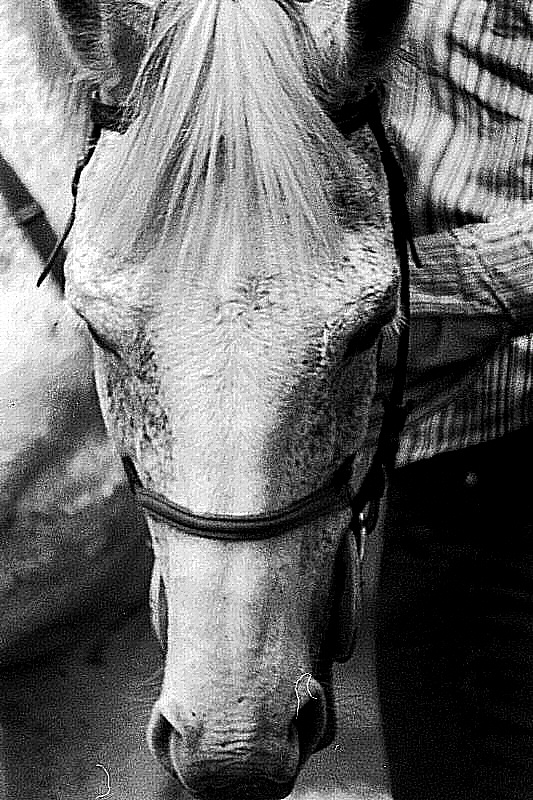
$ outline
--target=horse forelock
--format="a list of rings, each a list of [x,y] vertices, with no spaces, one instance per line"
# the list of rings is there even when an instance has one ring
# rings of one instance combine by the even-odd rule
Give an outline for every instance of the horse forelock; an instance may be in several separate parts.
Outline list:
[[[339,233],[339,209],[345,202],[353,168],[348,148],[322,110],[310,87],[309,63],[318,61],[297,11],[281,0],[260,0],[236,3],[229,0],[170,0],[162,5],[159,20],[132,96],[136,116],[120,147],[122,154],[105,188],[98,218],[99,237],[111,249],[132,256],[160,244],[177,243],[179,264],[205,263],[237,258],[244,263],[259,258],[286,262],[320,260],[337,248]]]

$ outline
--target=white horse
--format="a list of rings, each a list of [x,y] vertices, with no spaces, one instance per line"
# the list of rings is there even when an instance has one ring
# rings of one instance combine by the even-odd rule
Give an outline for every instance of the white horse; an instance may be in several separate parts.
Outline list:
[[[162,689],[147,734],[152,752],[174,779],[199,798],[273,798],[287,795],[307,757],[330,742],[333,734],[331,661],[344,656],[351,635],[339,626],[338,559],[346,554],[350,511],[338,474],[341,464],[353,466],[352,491],[361,485],[365,472],[364,443],[374,388],[378,331],[394,319],[397,309],[397,273],[377,152],[366,131],[357,131],[348,142],[332,122],[347,99],[362,97],[367,78],[379,76],[401,15],[401,5],[341,0],[171,0],[155,3],[109,0],[76,3],[23,1],[15,4],[34,45],[42,77],[63,107],[75,149],[83,149],[92,89],[108,104],[128,108],[120,131],[104,131],[82,178],[67,270],[67,298],[93,335],[97,387],[107,427],[142,489],[156,558],[152,586],[154,622],[166,652]],[[219,539],[219,530],[248,531],[236,539]],[[281,517],[282,525],[271,530],[270,517]],[[262,530],[259,540],[247,533]]]

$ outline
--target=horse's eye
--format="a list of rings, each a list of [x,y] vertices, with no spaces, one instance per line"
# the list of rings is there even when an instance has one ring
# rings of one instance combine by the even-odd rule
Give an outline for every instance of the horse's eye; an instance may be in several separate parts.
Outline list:
[[[112,354],[116,357],[119,357],[119,353],[115,345],[106,338],[100,334],[80,311],[76,310],[76,312],[85,324],[93,342],[102,350]]]
[[[365,327],[363,331],[360,331],[352,337],[349,343],[344,357],[346,362],[359,353],[362,353],[368,350],[376,344],[383,330],[383,323],[380,321],[379,323],[371,324]]]
[[[103,340],[96,332],[91,326],[87,326],[92,339],[96,345],[97,344],[101,349],[107,349],[105,344]]]

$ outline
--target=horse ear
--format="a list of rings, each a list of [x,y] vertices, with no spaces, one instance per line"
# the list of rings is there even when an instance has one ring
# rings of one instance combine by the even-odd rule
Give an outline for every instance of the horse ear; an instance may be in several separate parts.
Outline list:
[[[358,632],[361,626],[362,614],[362,591],[361,564],[354,536],[351,531],[347,531],[337,554],[334,578],[335,595],[336,599],[333,606],[329,634],[333,660],[342,663],[348,661],[352,656]]]
[[[59,33],[64,47],[73,63],[78,65],[82,70],[100,76],[104,76],[114,70],[110,33],[108,29],[108,15],[102,7],[102,0],[55,0],[55,22],[59,29]]]
[[[126,14],[119,4],[114,5],[108,0],[56,0],[56,24],[59,28],[59,36],[71,62],[78,67],[82,77],[97,82],[100,88],[110,88],[118,85],[122,86],[127,94],[131,88],[143,55],[152,20],[152,11],[141,6],[134,14]]]

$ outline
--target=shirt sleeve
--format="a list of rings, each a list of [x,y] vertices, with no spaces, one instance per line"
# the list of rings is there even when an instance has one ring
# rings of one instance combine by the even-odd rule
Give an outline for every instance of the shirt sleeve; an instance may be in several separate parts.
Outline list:
[[[516,336],[533,331],[533,202],[519,212],[493,220],[418,237],[415,241],[421,264],[420,268],[413,267],[411,290],[413,315],[440,316],[502,317],[509,326],[512,334]]]

